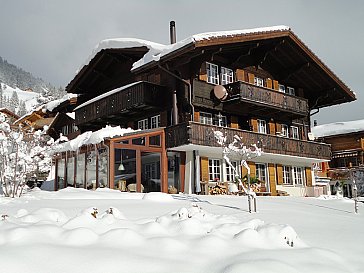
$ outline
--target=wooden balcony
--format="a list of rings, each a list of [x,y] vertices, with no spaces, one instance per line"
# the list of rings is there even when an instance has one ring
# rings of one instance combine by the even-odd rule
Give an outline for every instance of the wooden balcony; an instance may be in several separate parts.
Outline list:
[[[214,130],[223,131],[227,137],[227,141],[231,142],[234,136],[237,135],[242,138],[243,142],[247,145],[256,144],[262,148],[263,152],[268,153],[301,157],[330,160],[331,156],[331,150],[330,145],[315,142],[292,139],[271,135],[236,129],[219,127],[212,125],[207,125],[194,122],[190,122],[168,127],[166,129],[166,141],[167,149],[190,144],[213,147],[220,147],[214,136]]]
[[[132,118],[145,114],[145,111],[157,111],[167,105],[167,95],[164,87],[147,82],[139,82],[115,92],[111,91],[109,95],[106,94],[94,99],[89,103],[82,107],[76,108],[75,115],[76,125],[97,124],[102,124],[108,121],[122,121],[120,120],[129,121],[131,116]]]
[[[194,101],[197,106],[208,107],[213,107],[219,110],[225,110],[230,112],[255,114],[262,116],[263,115],[268,115],[271,117],[281,117],[286,116],[292,119],[296,118],[307,117],[309,113],[308,101],[304,98],[290,95],[271,89],[239,81],[224,86],[230,94],[226,102],[219,102],[213,99],[212,91],[215,86],[205,82],[194,80]]]

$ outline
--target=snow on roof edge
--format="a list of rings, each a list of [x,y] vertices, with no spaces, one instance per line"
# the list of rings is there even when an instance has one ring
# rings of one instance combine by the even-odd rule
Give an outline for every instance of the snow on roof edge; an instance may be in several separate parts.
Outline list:
[[[311,131],[315,138],[316,138],[339,135],[344,134],[353,133],[357,132],[364,131],[364,119],[362,120],[358,120],[343,122],[337,122],[326,124],[315,126],[311,128]]]

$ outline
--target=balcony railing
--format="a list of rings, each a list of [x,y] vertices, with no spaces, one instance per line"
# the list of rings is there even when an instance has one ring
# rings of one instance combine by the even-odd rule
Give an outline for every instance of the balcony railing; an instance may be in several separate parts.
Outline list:
[[[274,108],[285,111],[294,113],[298,115],[307,116],[309,112],[308,103],[307,99],[295,96],[290,95],[264,87],[261,87],[244,82],[238,81],[225,86],[228,91],[230,96],[234,97],[239,96],[241,101],[245,102],[249,102],[255,104],[261,104],[265,105],[270,108]]]
[[[101,96],[99,99],[95,98],[94,101],[76,110],[75,115],[76,125],[92,122],[98,119],[106,119],[109,117],[126,115],[136,109],[141,112],[147,109],[164,107],[167,102],[166,93],[164,87],[147,82],[140,82],[125,88],[121,88],[121,90],[117,92],[111,92],[111,94],[107,96]]]
[[[330,160],[331,156],[331,150],[330,145],[315,142],[292,139],[272,135],[256,133],[254,132],[237,129],[219,127],[212,125],[207,125],[194,122],[190,122],[168,127],[166,129],[166,142],[167,148],[171,148],[191,144],[212,147],[217,147],[221,146],[217,142],[214,136],[214,130],[224,132],[227,138],[227,142],[231,142],[234,136],[234,135],[238,135],[246,145],[256,144],[262,148],[263,152],[284,155]]]

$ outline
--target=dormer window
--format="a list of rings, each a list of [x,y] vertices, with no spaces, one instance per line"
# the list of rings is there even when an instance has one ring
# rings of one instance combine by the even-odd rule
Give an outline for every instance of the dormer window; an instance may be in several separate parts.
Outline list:
[[[223,85],[231,83],[234,81],[234,75],[233,70],[225,67],[221,67],[221,84]]]
[[[264,82],[263,78],[258,77],[254,77],[254,84],[257,86],[264,87]]]
[[[219,83],[219,77],[218,66],[214,64],[206,62],[207,78],[207,82],[210,83],[218,85]]]

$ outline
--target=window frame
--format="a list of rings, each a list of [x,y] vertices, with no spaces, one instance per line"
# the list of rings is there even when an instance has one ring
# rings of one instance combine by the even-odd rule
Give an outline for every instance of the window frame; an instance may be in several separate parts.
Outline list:
[[[292,139],[296,139],[298,140],[300,139],[299,128],[298,126],[293,126],[289,127],[291,128]]]
[[[304,168],[299,166],[292,166],[292,172],[293,182],[295,186],[304,186]],[[301,181],[301,183],[297,182],[300,181]]]
[[[261,87],[264,87],[264,79],[260,77],[254,76],[254,85]]]
[[[287,86],[286,89],[286,93],[290,95],[295,96],[295,88],[293,87]]]
[[[199,116],[199,122],[203,124],[209,125],[213,125],[213,114],[208,112],[204,112],[200,111]]]
[[[221,160],[219,159],[213,158],[209,158],[208,161],[209,177],[209,181],[215,182],[220,181],[221,181]]]
[[[289,138],[289,126],[285,124],[281,124],[282,128],[281,132],[283,136]]]
[[[223,66],[222,65],[220,69],[221,85],[224,85],[235,82],[234,81],[234,71],[231,69]]]
[[[146,130],[149,129],[149,125],[148,118],[144,118],[146,119],[139,120],[138,123],[138,129],[142,130]]]
[[[154,116],[153,117],[152,115],[150,125],[150,129],[159,128],[160,126],[160,114]]]
[[[267,134],[267,124],[266,120],[261,119],[257,119],[257,125],[258,133]]]
[[[290,166],[284,165],[282,166],[283,176],[283,185],[291,185],[292,187],[294,180],[293,182],[292,171],[292,167]]]
[[[230,165],[225,162],[225,169],[226,181],[229,182],[235,182],[235,177],[233,171],[233,170]],[[235,168],[237,172],[237,175],[241,176],[240,175],[240,166],[239,162],[234,160],[235,161],[230,161],[230,162]]]
[[[219,85],[220,82],[219,67],[218,65],[208,62],[206,62],[206,66],[207,82],[212,84]]]

